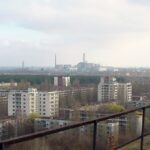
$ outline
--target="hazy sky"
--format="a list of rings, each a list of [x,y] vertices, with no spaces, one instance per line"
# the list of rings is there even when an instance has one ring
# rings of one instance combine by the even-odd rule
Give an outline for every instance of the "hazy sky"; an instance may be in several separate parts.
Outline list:
[[[0,66],[19,66],[24,59],[26,66],[45,66],[54,65],[54,55],[57,54],[58,63],[63,64],[75,64],[82,60],[82,53],[86,52],[86,59],[90,62],[101,63],[102,65],[121,66],[141,66],[150,67],[150,0],[0,0]]]

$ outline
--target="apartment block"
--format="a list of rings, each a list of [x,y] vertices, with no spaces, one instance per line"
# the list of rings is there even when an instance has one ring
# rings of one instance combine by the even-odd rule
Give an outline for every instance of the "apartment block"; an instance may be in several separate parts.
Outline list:
[[[100,83],[98,85],[98,101],[101,102],[106,102],[111,100],[115,100],[117,99],[117,95],[118,83],[116,82],[116,78],[110,77],[103,77],[102,79],[101,77]]]
[[[70,77],[62,76],[58,76],[60,77],[54,77],[54,86],[61,86],[66,87],[70,86]]]
[[[27,89],[29,90],[23,91],[10,91],[8,95],[8,116],[15,116],[19,115],[23,116],[27,116],[32,113],[36,113],[40,116],[49,116],[54,117],[58,115],[59,109],[59,95],[57,91],[49,92],[38,92],[37,89],[31,88]]]
[[[119,83],[115,80],[117,79],[113,77],[102,77],[99,84],[98,85],[98,101],[101,102],[115,101],[119,104],[121,105],[125,105],[127,101],[128,102],[132,100],[132,84],[130,83]]]
[[[25,91],[21,90],[20,91],[18,90],[14,90],[9,92],[8,97],[8,116],[25,115],[29,115],[30,113],[37,112],[37,93],[38,95],[37,89],[35,89],[29,88],[29,89]]]
[[[126,103],[131,101],[132,99],[132,84],[130,83],[118,83],[118,104],[123,105],[127,104]]]
[[[57,117],[59,113],[59,93],[56,91],[52,91],[54,92],[39,92],[38,95],[38,112],[40,116],[46,116],[55,117],[53,116]]]

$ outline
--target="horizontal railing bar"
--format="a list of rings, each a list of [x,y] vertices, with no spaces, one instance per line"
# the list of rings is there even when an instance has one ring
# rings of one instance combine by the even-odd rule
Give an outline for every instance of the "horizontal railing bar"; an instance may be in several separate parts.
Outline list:
[[[150,132],[149,132],[145,134],[144,133],[144,137],[149,136],[150,134]]]
[[[131,140],[132,141],[129,141],[116,147],[116,150],[125,146],[126,146],[131,143],[141,139],[141,136],[140,136],[136,138]],[[144,134],[144,138],[145,137],[150,135],[150,131],[149,133]]]
[[[49,135],[63,131],[76,128],[81,127],[87,125],[93,124],[96,120],[97,123],[103,121],[113,118],[128,114],[134,112],[141,110],[144,108],[150,108],[150,104],[149,106],[143,107],[138,108],[123,112],[111,115],[97,119],[89,120],[91,121],[86,121],[78,123],[77,123],[70,125],[59,128],[46,130],[37,132],[35,133],[28,134],[23,136],[18,136],[18,137],[7,140],[0,141],[0,144],[7,144],[5,145],[17,143],[25,141],[32,140],[36,138],[39,138],[44,136]]]
[[[125,142],[125,143],[120,145],[115,148],[117,150],[120,148],[124,147],[131,143],[141,139],[141,136],[140,136],[138,137],[137,137],[129,141]]]

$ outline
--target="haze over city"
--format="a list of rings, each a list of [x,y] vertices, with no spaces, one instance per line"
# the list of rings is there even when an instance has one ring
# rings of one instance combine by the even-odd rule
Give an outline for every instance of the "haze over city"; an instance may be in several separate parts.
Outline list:
[[[150,44],[150,1],[146,0],[46,0],[0,0],[0,150],[104,150],[132,150],[136,149],[145,150],[150,150]]]
[[[57,0],[54,1],[50,0],[6,0],[0,2],[0,66],[20,66],[22,61],[24,60],[27,66],[54,66],[54,55],[57,54],[57,59],[59,64],[76,64],[82,60],[82,53],[85,52],[88,61],[105,65],[127,67],[133,67],[138,66],[149,67],[150,65],[149,57],[150,53],[149,49],[150,45],[149,41],[150,37],[149,33],[150,31],[150,22],[149,18],[150,12],[150,2],[146,0],[141,1],[137,0],[110,0],[106,1],[98,0],[63,0],[65,1]]]

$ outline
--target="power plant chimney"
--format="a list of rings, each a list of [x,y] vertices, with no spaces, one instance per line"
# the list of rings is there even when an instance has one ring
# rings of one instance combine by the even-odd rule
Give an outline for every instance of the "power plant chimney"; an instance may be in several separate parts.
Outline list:
[[[57,64],[57,58],[55,53],[55,69]]]
[[[22,61],[22,71],[24,71],[24,61]]]
[[[83,61],[85,64],[85,53],[83,53]]]

